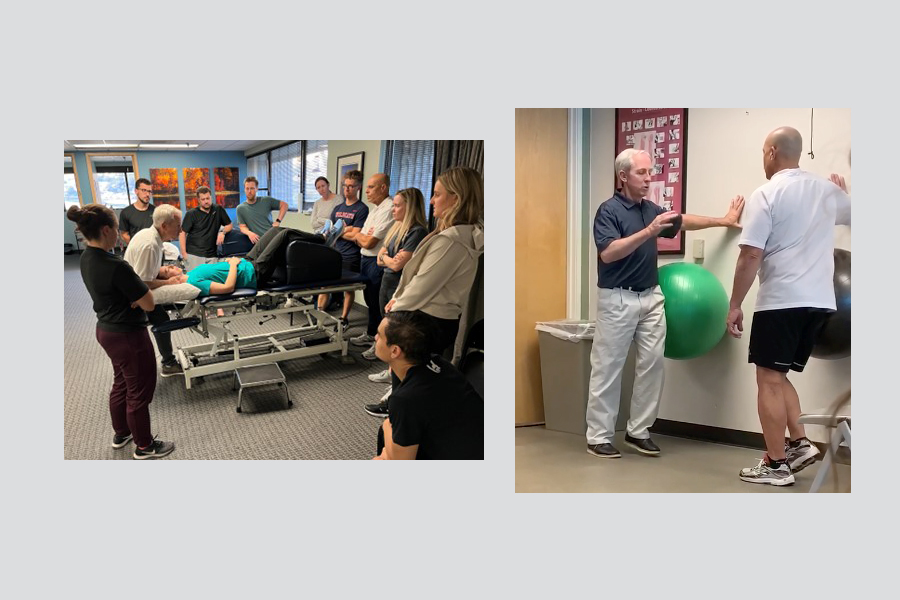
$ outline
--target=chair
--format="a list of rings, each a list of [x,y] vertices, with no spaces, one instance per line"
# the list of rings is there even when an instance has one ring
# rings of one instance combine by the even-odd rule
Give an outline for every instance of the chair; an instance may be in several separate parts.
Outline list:
[[[483,399],[484,397],[484,344],[483,319],[476,322],[469,331],[467,335],[460,362],[459,369]]]
[[[798,423],[806,425],[818,425],[833,428],[833,432],[828,447],[825,452],[818,472],[810,488],[809,493],[818,492],[824,482],[825,478],[830,471],[837,452],[843,442],[849,450],[851,443],[851,430],[850,426],[851,420],[849,415],[817,414],[801,414]]]

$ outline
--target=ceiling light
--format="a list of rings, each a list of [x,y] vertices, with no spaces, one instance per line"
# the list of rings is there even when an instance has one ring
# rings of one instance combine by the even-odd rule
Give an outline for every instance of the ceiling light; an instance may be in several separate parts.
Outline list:
[[[132,144],[125,143],[121,144],[72,144],[76,148],[122,148],[126,147],[130,148],[134,147],[138,147],[138,144]]]
[[[182,143],[141,143],[139,148],[194,148],[198,147],[198,144]]]

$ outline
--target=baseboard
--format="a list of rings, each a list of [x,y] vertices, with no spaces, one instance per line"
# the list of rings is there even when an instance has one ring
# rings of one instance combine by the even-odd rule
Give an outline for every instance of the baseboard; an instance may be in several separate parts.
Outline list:
[[[764,436],[760,433],[750,432],[697,424],[680,422],[661,419],[657,419],[650,429],[653,433],[717,443],[761,450],[765,450]]]

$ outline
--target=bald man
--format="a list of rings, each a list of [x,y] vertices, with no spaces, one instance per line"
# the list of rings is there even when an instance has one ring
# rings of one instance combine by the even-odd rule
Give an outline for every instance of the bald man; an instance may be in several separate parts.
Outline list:
[[[747,482],[782,486],[794,483],[794,474],[814,462],[819,451],[806,437],[804,428],[798,421],[801,412],[798,393],[786,376],[790,370],[802,372],[828,313],[836,310],[833,282],[834,225],[850,225],[850,198],[837,181],[831,181],[800,169],[799,162],[802,151],[802,137],[795,128],[781,127],[768,134],[763,146],[763,166],[768,182],[755,190],[746,203],[740,245],[727,324],[728,334],[740,339],[743,329],[742,304],[759,271],[760,282],[750,336],[748,361],[756,365],[759,415],[767,451],[757,466],[740,470],[739,478]],[[791,441],[787,445],[783,437],[787,427]]]
[[[382,318],[382,308],[379,304],[380,287],[384,269],[377,265],[377,256],[383,244],[383,241],[394,222],[392,214],[392,202],[388,201],[390,180],[386,173],[377,173],[368,179],[366,187],[366,200],[375,207],[369,213],[359,233],[353,239],[360,248],[361,260],[361,273],[366,279],[366,286],[363,292],[368,311],[367,332],[350,339],[351,344],[370,347],[361,355],[368,360],[377,360],[375,353],[375,335]]]

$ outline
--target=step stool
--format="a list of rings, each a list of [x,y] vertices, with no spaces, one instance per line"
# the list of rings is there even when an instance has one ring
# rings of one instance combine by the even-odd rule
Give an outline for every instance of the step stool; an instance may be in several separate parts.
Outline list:
[[[239,402],[236,412],[241,413],[242,392],[244,388],[275,384],[283,388],[286,395],[288,408],[293,406],[286,383],[285,377],[277,363],[269,363],[258,365],[236,368],[234,372],[233,383],[232,389],[239,389]]]

